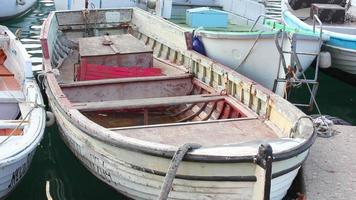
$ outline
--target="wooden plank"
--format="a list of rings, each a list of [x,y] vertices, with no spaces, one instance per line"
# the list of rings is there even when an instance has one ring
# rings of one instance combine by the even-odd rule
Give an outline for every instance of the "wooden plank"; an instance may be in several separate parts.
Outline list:
[[[132,109],[162,107],[183,104],[189,104],[207,102],[218,101],[223,100],[226,98],[220,95],[214,94],[205,94],[203,95],[195,95],[183,96],[171,97],[157,98],[135,99],[124,100],[112,101],[95,102],[81,103],[76,103],[72,104],[72,107],[81,111],[86,111],[109,110]]]
[[[132,9],[128,9],[122,8],[124,9],[109,9],[93,11],[89,12],[89,14],[85,15],[84,15],[82,11],[64,11],[56,12],[55,15],[57,19],[59,27],[60,26],[81,25],[85,25],[85,21],[84,20],[86,15],[89,24],[109,24],[126,23],[130,22],[132,13]]]
[[[231,144],[237,144],[241,142],[245,142],[257,140],[259,141],[264,140],[274,139],[278,138],[274,131],[260,119],[252,118],[237,118],[239,119],[219,120],[200,122],[193,122],[170,124],[151,125],[147,126],[115,128],[109,129],[122,135],[146,141],[176,146],[180,146],[186,143],[195,143],[200,144],[203,146],[213,146]],[[257,141],[254,145],[260,145]]]
[[[1,83],[0,85],[0,102],[3,103],[18,103],[18,99],[23,100],[25,99],[24,94],[23,95],[22,91],[1,91]]]
[[[21,122],[23,120],[1,120],[0,123],[0,129],[15,129],[13,128],[23,129],[24,127],[24,126],[29,124],[29,122],[27,121],[22,122],[22,125]]]
[[[80,81],[64,84],[60,84],[60,87],[63,88],[77,87],[86,86],[100,85],[109,84],[129,83],[136,82],[156,81],[173,80],[177,79],[181,79],[192,78],[192,75],[190,74],[183,74],[179,75],[168,76],[148,77],[138,77],[128,78],[112,79],[98,80],[84,81]]]
[[[17,80],[12,76],[0,76],[0,91],[10,90],[15,91],[20,91],[21,89],[21,87]]]

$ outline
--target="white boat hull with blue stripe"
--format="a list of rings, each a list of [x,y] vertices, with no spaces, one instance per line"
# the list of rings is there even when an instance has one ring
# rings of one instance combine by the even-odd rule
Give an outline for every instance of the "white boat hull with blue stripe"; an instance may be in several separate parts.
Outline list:
[[[332,67],[343,71],[350,74],[356,74],[356,22],[348,22],[344,24],[323,24],[323,34],[329,37],[329,41],[325,41],[323,48],[331,53],[332,63]],[[282,5],[282,18],[284,22],[288,25],[292,27],[297,28],[304,30],[313,30],[313,25],[312,21],[309,16],[309,9],[305,8],[297,10],[293,10],[289,5],[287,0],[283,0]],[[351,15],[356,13],[356,9],[353,0],[351,6],[348,11]]]

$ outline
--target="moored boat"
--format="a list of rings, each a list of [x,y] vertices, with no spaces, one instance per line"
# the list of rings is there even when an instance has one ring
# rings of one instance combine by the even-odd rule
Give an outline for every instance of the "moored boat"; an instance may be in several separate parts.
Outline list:
[[[32,74],[32,66],[31,61],[24,47],[6,27],[0,26],[0,120],[0,199],[6,197],[19,183],[25,175],[31,163],[35,151],[43,136],[45,125],[45,112],[43,106],[43,102],[39,88]]]
[[[3,1],[1,6],[0,9],[0,21],[7,20],[11,18],[17,17],[25,14],[32,8],[37,1],[38,0],[5,0],[7,1]]]
[[[277,199],[283,198],[304,161],[315,138],[313,124],[303,113],[290,103],[249,79],[223,65],[186,48],[186,31],[176,25],[137,8],[86,11],[64,11],[51,13],[44,23],[41,36],[41,41],[44,52],[43,56],[46,75],[46,90],[51,108],[56,117],[62,138],[75,155],[91,173],[118,191],[134,199],[180,199],[262,199],[266,198]]]
[[[355,24],[356,6],[354,1],[348,1],[347,5],[345,1],[335,1],[328,4],[317,4],[321,1],[312,1],[314,4],[314,10],[322,10],[326,15],[321,16],[322,26],[324,34],[330,37],[330,39],[324,43],[323,48],[331,53],[331,67],[347,73],[354,79],[356,76],[356,67],[355,63],[356,49],[355,40],[356,42],[356,36],[355,32],[356,28]],[[319,26],[314,25],[315,21],[311,15],[311,13],[318,15],[317,11],[312,12],[312,3],[301,4],[302,1],[290,1],[295,3],[291,6],[287,0],[282,0],[282,17],[285,23],[292,27],[304,30],[313,30],[313,28],[319,31]]]
[[[169,6],[165,1],[164,6],[172,8],[170,14],[166,14],[166,18],[182,27],[188,31],[193,32],[199,37],[206,51],[207,56],[227,66],[248,77],[276,93],[282,96],[286,95],[288,84],[288,77],[291,77],[288,71],[288,67],[292,67],[296,75],[295,79],[300,78],[302,73],[311,65],[320,52],[322,41],[322,36],[312,31],[296,31],[285,26],[277,20],[265,16],[266,9],[263,5],[255,1],[247,0],[241,0],[235,1],[224,0],[215,2],[215,7],[224,11],[228,19],[228,25],[222,28],[216,27],[204,27],[204,20],[194,26],[188,25],[186,10],[192,7],[201,6],[201,4],[194,5],[194,1],[189,2],[194,6],[188,5],[179,1],[175,1]],[[214,17],[216,10],[208,9],[200,12],[200,13],[210,17],[211,21],[218,20]],[[213,7],[214,3],[209,5]],[[195,13],[199,14],[199,10]]]

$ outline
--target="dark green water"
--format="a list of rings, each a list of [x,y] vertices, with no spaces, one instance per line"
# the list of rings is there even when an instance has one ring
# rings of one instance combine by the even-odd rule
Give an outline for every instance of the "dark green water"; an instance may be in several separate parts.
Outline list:
[[[39,200],[46,199],[45,187],[46,181],[50,181],[51,192],[52,196],[55,200],[60,199],[73,199],[80,200],[103,199],[107,200],[114,199],[126,199],[90,174],[79,162],[63,143],[59,136],[57,127],[47,128],[45,137],[38,149],[30,169],[24,179],[14,192],[9,197],[10,200]],[[356,88],[342,82],[325,74],[321,73],[320,78],[320,86],[317,98],[320,108],[323,114],[327,114],[341,118],[356,125]],[[41,51],[39,37],[41,25],[44,19],[54,8],[52,0],[46,1],[39,1],[34,10],[22,18],[2,23],[14,31],[18,28],[22,29],[21,40],[25,45],[32,57],[32,60],[35,67],[41,68]],[[306,95],[298,92],[297,97],[298,100],[306,100]]]

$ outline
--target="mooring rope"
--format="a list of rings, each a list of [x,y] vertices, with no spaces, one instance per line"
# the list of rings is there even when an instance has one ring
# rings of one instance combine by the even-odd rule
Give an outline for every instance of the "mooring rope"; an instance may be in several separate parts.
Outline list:
[[[248,52],[244,58],[240,63],[239,65],[233,68],[233,70],[235,70],[236,71],[241,65],[245,63],[247,59],[250,55],[252,52],[252,51],[261,37],[261,36],[263,32],[264,31],[261,31],[256,38],[253,44]]]
[[[173,159],[172,159],[168,170],[161,188],[161,191],[158,199],[161,200],[166,200],[172,188],[173,182],[175,178],[178,168],[184,157],[189,151],[200,148],[202,146],[198,144],[187,143],[178,148],[178,149],[175,153]]]

